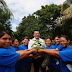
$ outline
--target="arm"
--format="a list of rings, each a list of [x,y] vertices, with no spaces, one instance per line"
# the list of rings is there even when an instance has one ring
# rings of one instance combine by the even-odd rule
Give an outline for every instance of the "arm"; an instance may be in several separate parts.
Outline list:
[[[54,49],[47,49],[49,50],[45,49],[41,49],[37,51],[41,53],[42,53],[42,52],[47,54],[55,56],[59,58],[61,58],[59,54],[59,51],[57,51]]]
[[[59,49],[57,48],[55,49],[50,49],[54,51],[59,51]]]
[[[20,60],[20,59],[28,57],[32,52],[36,52],[36,50],[34,49],[29,49],[31,50],[26,50],[20,51],[16,51],[16,53],[20,53],[20,56],[18,60]]]

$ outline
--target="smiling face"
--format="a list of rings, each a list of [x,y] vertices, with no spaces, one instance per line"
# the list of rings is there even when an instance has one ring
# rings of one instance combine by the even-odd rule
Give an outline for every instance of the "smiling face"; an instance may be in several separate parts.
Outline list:
[[[46,39],[46,44],[49,48],[50,47],[52,43],[50,39]]]
[[[9,47],[11,44],[12,43],[11,36],[7,34],[4,34],[0,39],[0,48],[9,48]]]
[[[37,39],[39,39],[40,35],[39,31],[34,31],[34,37]]]
[[[67,40],[65,39],[67,38],[61,37],[60,40],[60,44],[63,45],[61,46],[65,48],[69,46],[69,42],[71,41]]]
[[[28,39],[24,39],[22,42],[24,46],[27,46],[28,44],[29,39],[28,41]]]
[[[56,37],[55,38],[55,43],[58,44],[60,43],[60,38]]]
[[[19,45],[19,43],[17,39],[15,39],[12,45],[13,47],[17,48]]]

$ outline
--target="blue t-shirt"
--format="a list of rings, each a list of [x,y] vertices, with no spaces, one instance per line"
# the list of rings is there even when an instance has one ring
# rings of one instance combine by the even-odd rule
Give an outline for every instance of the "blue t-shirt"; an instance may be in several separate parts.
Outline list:
[[[8,47],[13,51],[18,51],[18,48],[14,48],[13,46]]]
[[[0,49],[0,72],[15,72],[15,65],[17,61],[19,58],[20,54],[15,52],[16,51],[11,51],[11,49],[7,48],[9,49],[1,48]]]
[[[22,59],[16,63],[16,72],[30,72],[31,66],[31,62],[30,58],[28,58],[24,59],[26,58]],[[27,50],[28,48],[28,46],[20,45],[18,48],[18,50]]]
[[[55,44],[55,49],[58,48],[59,50],[60,51],[61,51],[63,47],[62,47],[60,43],[59,44]]]
[[[49,67],[50,69],[57,70],[59,68],[59,64],[57,64],[58,59],[56,58],[58,57],[50,56],[50,62]],[[55,46],[53,45],[52,44],[49,48],[48,46],[44,49],[55,49]]]
[[[28,48],[28,46],[24,46],[23,44],[19,46],[18,49],[19,50],[27,50]]]
[[[61,72],[72,72],[72,46],[68,46],[70,47],[64,48],[61,50],[63,51],[59,51],[59,54],[61,58],[60,61],[60,68]]]
[[[46,46],[48,47],[45,47],[45,49],[55,49],[54,45],[49,46],[51,47]]]

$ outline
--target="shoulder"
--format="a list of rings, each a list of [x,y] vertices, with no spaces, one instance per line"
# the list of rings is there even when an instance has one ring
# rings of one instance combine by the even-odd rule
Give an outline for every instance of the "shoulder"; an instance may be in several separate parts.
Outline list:
[[[43,42],[45,41],[41,38],[38,39]]]
[[[19,47],[22,47],[24,45],[19,45]]]
[[[28,41],[31,42],[35,39],[33,38]]]
[[[7,48],[9,49],[0,48],[0,55],[5,56],[7,56],[15,54],[17,52],[10,50],[12,49]]]
[[[21,50],[23,47],[23,45],[20,45],[18,48],[18,50]]]
[[[69,46],[70,49],[72,49],[72,46]]]
[[[49,47],[47,46],[44,48],[47,49]]]
[[[51,47],[56,47],[53,45],[51,45]]]
[[[50,46],[54,49],[55,49],[55,46],[53,45]]]

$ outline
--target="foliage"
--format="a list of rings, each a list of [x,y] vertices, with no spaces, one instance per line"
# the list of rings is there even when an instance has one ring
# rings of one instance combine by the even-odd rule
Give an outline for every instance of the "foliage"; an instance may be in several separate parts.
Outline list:
[[[19,38],[17,39],[22,40],[20,39],[26,36],[30,38],[34,37],[33,36],[33,34],[34,30],[38,30],[38,21],[35,16],[31,15],[33,16],[30,15],[28,16],[23,18],[21,23],[20,23],[18,28],[17,26],[17,33],[19,37]]]
[[[56,18],[60,16],[61,7],[59,4],[59,6],[52,4],[51,5],[47,6],[49,5],[41,6],[41,9],[33,13],[33,14],[26,17],[24,15],[24,19],[23,17],[21,24],[20,22],[19,27],[17,27],[17,32],[16,33],[18,34],[19,38],[17,39],[21,40],[21,37],[22,39],[25,35],[26,36],[30,38],[34,37],[33,36],[34,29],[35,30],[39,30],[40,32],[40,36],[41,38],[45,38],[49,36],[53,36],[54,35],[54,31],[56,26],[55,20],[58,19]]]
[[[38,16],[39,24],[40,25],[41,23],[41,28],[44,30],[39,30],[42,35],[41,37],[44,38],[49,35],[53,36],[54,36],[55,32],[56,24],[55,19],[56,21],[57,17],[60,17],[61,6],[60,5],[58,6],[54,4],[50,4],[52,5],[48,5],[42,6],[41,10],[36,11],[34,14],[36,14]],[[50,29],[49,27],[50,25]],[[49,34],[49,33],[50,33],[51,34]]]
[[[0,0],[0,31],[6,31],[10,33],[11,34],[12,33],[10,21],[11,16],[13,15],[7,6],[4,0]]]

